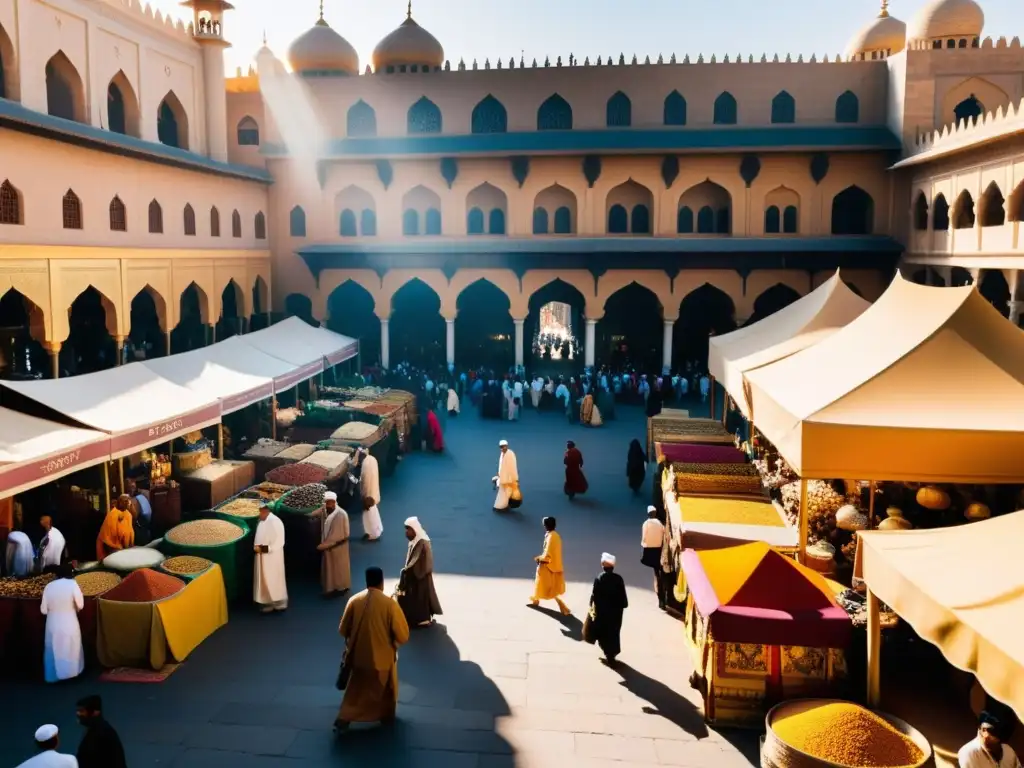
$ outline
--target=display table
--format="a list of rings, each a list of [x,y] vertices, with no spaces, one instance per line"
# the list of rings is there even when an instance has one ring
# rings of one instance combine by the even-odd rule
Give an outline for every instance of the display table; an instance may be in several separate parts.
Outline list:
[[[97,604],[97,649],[99,661],[107,668],[124,666],[160,670],[168,661],[181,662],[204,640],[228,621],[227,599],[221,568],[215,563],[210,569],[187,584],[180,592],[163,600],[143,603],[125,603],[98,598]]]

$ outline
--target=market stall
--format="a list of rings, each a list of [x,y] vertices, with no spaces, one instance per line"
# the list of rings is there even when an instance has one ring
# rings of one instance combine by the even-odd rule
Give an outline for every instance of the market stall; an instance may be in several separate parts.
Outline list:
[[[279,392],[324,371],[324,356],[322,342],[312,341],[309,332],[313,329],[299,318],[291,317],[276,324],[252,333],[234,337],[239,342],[261,353],[287,362],[292,366],[295,378],[291,381],[276,381],[275,386]]]
[[[684,636],[696,670],[690,682],[702,693],[706,720],[718,724],[761,726],[767,706],[786,699],[826,694],[842,682],[846,673],[845,650],[850,643],[851,623],[845,611],[837,605],[834,595],[839,588],[819,574],[794,562],[761,541],[731,548],[700,552],[688,549],[683,555],[676,597],[684,604]]]
[[[236,518],[221,517],[211,514],[184,522],[168,532],[160,546],[160,550],[169,557],[186,555],[205,558],[219,565],[227,598],[232,601],[250,594],[252,579],[252,541],[254,533],[247,524]]]

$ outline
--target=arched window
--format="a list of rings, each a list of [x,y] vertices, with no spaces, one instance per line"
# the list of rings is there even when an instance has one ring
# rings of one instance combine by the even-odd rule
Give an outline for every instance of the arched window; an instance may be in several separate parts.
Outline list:
[[[183,211],[183,222],[184,234],[187,236],[196,236],[196,221],[194,209],[190,204],[187,203]]]
[[[690,234],[694,232],[694,217],[692,209],[687,206],[682,206],[677,213],[677,234]]]
[[[782,232],[788,234],[796,234],[798,231],[798,210],[796,206],[790,205],[784,208],[783,215],[783,221]]]
[[[729,234],[731,231],[731,209],[727,207],[717,209],[715,220],[716,222],[716,234]]]
[[[628,233],[628,214],[626,208],[619,204],[615,204],[610,208],[608,216],[608,232],[611,234],[623,234]]]
[[[490,211],[488,219],[488,230],[491,235],[505,235],[505,214],[503,210],[499,208],[495,208]]]
[[[859,98],[851,91],[847,90],[837,98],[835,106],[835,123],[855,123],[859,122]]]
[[[8,180],[4,180],[0,187],[0,224],[13,225],[18,225],[22,224],[20,195],[16,189]]]
[[[687,122],[687,103],[684,97],[677,91],[672,91],[665,99],[663,121],[665,126],[685,126]]]
[[[507,110],[500,101],[489,94],[474,107],[471,119],[471,130],[473,134],[502,133],[507,133]]]
[[[83,229],[83,218],[81,202],[78,196],[70,188],[63,197],[62,205],[63,221],[63,229],[79,230]]]
[[[568,102],[558,94],[553,94],[539,106],[537,117],[537,130],[571,130],[573,126],[572,109]]]
[[[256,212],[254,219],[254,235],[256,240],[266,240],[266,218],[264,212]]]
[[[833,198],[831,213],[831,230],[833,235],[867,235],[872,233],[873,227],[873,201],[869,194],[857,186],[850,186],[839,193]]]
[[[212,237],[221,237],[220,224],[220,219],[219,210],[215,207],[211,207],[210,214],[210,228]]]
[[[716,99],[714,103],[713,120],[714,124],[723,125],[733,125],[737,123],[737,103],[734,97],[728,92],[722,92]]]
[[[161,102],[158,109],[157,129],[159,141],[167,146],[184,149],[188,149],[188,122],[186,112],[174,92],[170,91]]]
[[[976,220],[975,211],[975,204],[972,196],[967,190],[963,190],[957,198],[954,208],[953,223],[954,229],[972,229],[975,225]]]
[[[647,206],[643,204],[638,204],[633,207],[631,214],[631,230],[632,234],[650,234],[651,230],[650,223],[650,212]]]
[[[950,209],[945,197],[940,193],[935,199],[934,203],[933,224],[933,231],[948,231],[950,227]]]
[[[339,226],[339,234],[343,237],[354,237],[358,235],[357,222],[356,216],[353,210],[346,208],[341,211]],[[415,232],[409,233],[405,234],[416,234]]]
[[[764,230],[766,234],[772,234],[779,233],[781,229],[781,218],[779,209],[776,205],[771,205],[765,210],[764,225]]]
[[[125,99],[120,89],[116,83],[112,82],[108,85],[107,116],[108,129],[112,132],[124,135],[127,131]]]
[[[441,221],[441,214],[439,210],[434,208],[429,208],[425,213],[425,235],[441,235],[442,228]]]
[[[85,122],[84,88],[81,77],[75,67],[62,51],[58,51],[45,65],[45,75],[48,115],[79,122]]]
[[[914,203],[913,210],[913,218],[915,231],[926,231],[928,228],[928,205],[924,193],[919,191]]]
[[[981,198],[980,222],[982,227],[992,227],[1004,225],[1006,221],[1005,200],[999,187],[995,182],[991,182],[986,189]]]
[[[608,101],[606,107],[606,126],[610,128],[615,127],[627,127],[631,126],[631,100],[622,92],[618,90]]]
[[[407,133],[412,134],[433,134],[442,132],[442,115],[440,110],[434,103],[424,96],[422,97],[409,108],[407,115]]]
[[[984,112],[984,107],[974,94],[973,93],[954,107],[954,116],[956,123],[967,122],[976,123],[978,119]]]
[[[709,206],[704,206],[699,209],[697,216],[697,232],[703,234],[714,234],[716,230],[715,213],[713,209]]]
[[[795,99],[786,91],[782,91],[773,98],[771,108],[771,122],[774,124],[788,124],[795,123]]]
[[[162,208],[158,202],[154,198],[149,205],[148,212],[149,233],[154,234],[163,234],[163,223]]]
[[[232,236],[235,238],[242,238],[242,227],[240,214],[237,209],[232,211]]]
[[[549,219],[547,209],[540,207],[534,209],[533,218],[533,234],[547,234],[549,230]]]
[[[360,216],[360,231],[363,236],[376,236],[377,232],[376,219],[375,211],[367,208],[362,210]]]
[[[109,205],[109,227],[111,231],[123,232],[127,232],[127,224],[126,207],[122,200],[116,195],[111,201]]]
[[[561,206],[555,211],[554,220],[554,234],[572,234],[572,218],[570,208],[566,206]]]
[[[472,235],[484,234],[484,215],[482,210],[477,207],[472,207],[467,214],[467,234]]]
[[[306,237],[306,216],[303,208],[299,206],[295,206],[290,212],[289,221],[289,229],[291,237]]]
[[[347,129],[346,133],[349,138],[368,137],[376,136],[377,130],[375,110],[368,104],[361,99],[350,107],[347,113]]]
[[[417,211],[413,209],[407,209],[403,214],[403,235],[419,235],[419,215]]]
[[[260,146],[260,139],[259,126],[252,117],[246,116],[241,119],[237,127],[237,140],[239,146]]]

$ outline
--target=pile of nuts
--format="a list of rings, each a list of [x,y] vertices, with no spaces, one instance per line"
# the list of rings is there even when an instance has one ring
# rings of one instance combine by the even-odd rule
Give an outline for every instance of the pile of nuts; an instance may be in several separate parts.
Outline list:
[[[121,583],[121,577],[112,573],[101,571],[94,571],[77,574],[74,578],[85,597],[91,597],[99,595],[106,592]]]
[[[43,574],[27,578],[8,577],[0,578],[0,597],[6,597],[28,599],[36,599],[41,597],[46,586],[55,579],[55,574]]]
[[[324,504],[324,495],[328,490],[327,486],[321,483],[311,483],[302,486],[294,490],[285,497],[283,502],[285,506],[291,509],[303,509],[318,508]]]
[[[238,498],[227,503],[217,509],[218,512],[240,518],[253,518],[258,516],[263,503],[257,499]]]
[[[165,537],[167,541],[180,545],[200,545],[207,546],[227,544],[237,540],[244,535],[244,531],[237,525],[223,520],[211,519],[200,519],[183,523],[170,530]]]
[[[275,468],[266,474],[266,479],[270,482],[292,486],[296,486],[308,483],[316,483],[325,479],[328,473],[326,469],[310,464],[296,463],[298,464],[288,464]]]
[[[285,485],[271,482],[263,482],[246,490],[245,494],[268,502],[275,501],[292,489],[292,486]]]
[[[198,574],[208,569],[213,565],[212,561],[205,558],[194,556],[178,556],[169,558],[162,563],[162,568],[176,574]]]

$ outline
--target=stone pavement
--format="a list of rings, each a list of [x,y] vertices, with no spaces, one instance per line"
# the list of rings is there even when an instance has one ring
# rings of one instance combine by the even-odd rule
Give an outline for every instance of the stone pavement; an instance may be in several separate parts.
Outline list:
[[[400,653],[401,704],[394,728],[360,728],[336,739],[330,729],[341,695],[332,687],[342,647],[336,630],[343,602],[321,600],[314,582],[290,580],[291,608],[283,615],[259,616],[246,605],[233,607],[230,624],[206,641],[164,684],[99,684],[95,672],[61,685],[3,683],[4,717],[0,719],[0,768],[31,755],[33,730],[45,721],[58,724],[69,752],[77,746],[80,730],[74,720],[74,701],[89,692],[103,695],[107,714],[127,745],[130,766],[282,768],[369,765],[382,768],[624,768],[661,765],[721,768],[756,764],[757,733],[711,731],[703,725],[698,698],[686,683],[691,669],[682,644],[680,623],[657,609],[649,570],[640,565],[639,536],[648,497],[631,497],[623,467],[630,438],[643,436],[644,419],[638,408],[626,408],[601,430],[569,425],[558,414],[527,411],[520,423],[483,421],[470,411],[446,424],[447,453],[440,456],[415,453],[383,485],[384,536],[379,544],[353,543],[353,573],[358,586],[365,566],[381,564],[391,584],[405,558],[404,518],[419,515],[434,543],[437,590],[445,612],[435,627],[416,631]],[[579,641],[580,621],[563,619],[551,608],[528,608],[535,556],[541,551],[543,515],[556,515],[565,546],[569,605],[582,617],[602,550],[615,553],[630,592],[618,669],[603,666],[597,649]],[[498,516],[491,508],[499,438],[507,438],[517,453],[525,501],[519,512]],[[591,492],[571,503],[562,493],[564,440],[574,438],[585,457]],[[359,518],[353,514],[353,532],[361,533]]]

